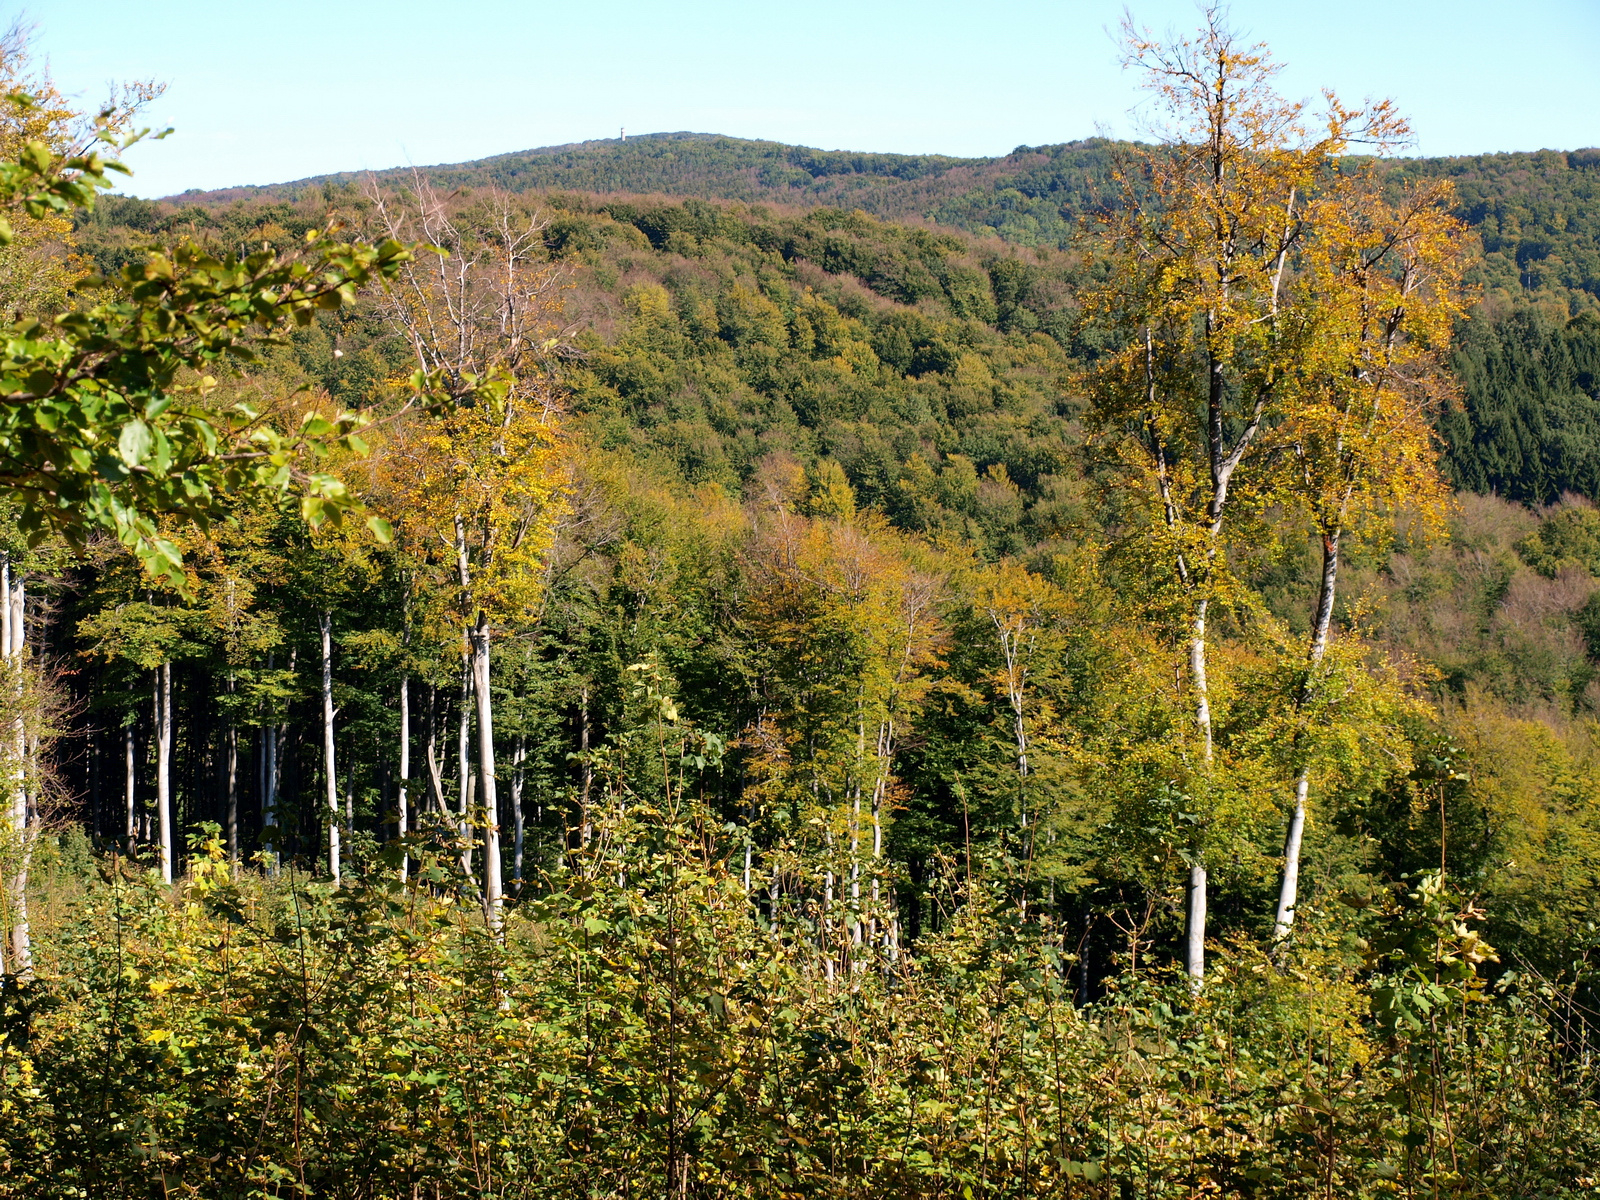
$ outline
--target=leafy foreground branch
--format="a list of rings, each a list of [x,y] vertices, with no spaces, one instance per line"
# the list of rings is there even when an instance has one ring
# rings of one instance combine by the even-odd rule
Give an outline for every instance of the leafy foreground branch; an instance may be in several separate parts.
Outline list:
[[[35,1196],[1081,1196],[1573,1196],[1593,1194],[1583,1166],[1600,1154],[1587,1051],[1554,1034],[1564,1001],[1554,990],[1507,983],[1485,995],[1473,964],[1487,952],[1434,878],[1411,893],[1329,913],[1305,913],[1297,957],[1276,965],[1241,944],[1198,1000],[1176,978],[1124,972],[1098,1003],[1075,1008],[1059,929],[1026,921],[1004,895],[975,883],[959,916],[908,960],[870,963],[830,983],[819,965],[814,922],[768,923],[702,824],[644,810],[614,858],[588,860],[509,912],[502,939],[489,935],[475,899],[457,890],[449,848],[401,883],[390,863],[337,891],[294,874],[270,880],[232,870],[214,830],[202,840],[177,904],[156,874],[106,860],[93,882],[55,875],[57,926],[40,939],[37,979],[5,992],[0,1077],[0,1193]]]

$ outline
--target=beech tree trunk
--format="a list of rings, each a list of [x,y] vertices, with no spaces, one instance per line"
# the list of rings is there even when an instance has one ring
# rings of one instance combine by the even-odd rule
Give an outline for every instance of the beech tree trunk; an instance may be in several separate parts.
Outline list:
[[[1297,774],[1294,801],[1285,842],[1284,865],[1274,924],[1274,940],[1280,940],[1289,934],[1298,898],[1298,885],[1309,785],[1309,766],[1302,765]],[[1326,652],[1336,591],[1339,561],[1340,531],[1323,535],[1323,567],[1308,656],[1306,681],[1297,700],[1297,707],[1303,708],[1310,698],[1315,684],[1315,675]]]
[[[458,812],[457,816],[458,834],[462,844],[460,860],[464,874],[470,879],[473,875],[473,853],[470,820],[473,781],[471,763],[470,742],[473,678],[471,647],[468,643],[468,633],[463,629],[462,664],[458,721]]]
[[[580,800],[579,849],[586,849],[589,844],[592,827],[590,816],[590,801],[593,772],[590,751],[589,689],[586,682],[580,692],[580,755],[582,763]]]
[[[331,672],[331,612],[323,612],[319,618],[321,653],[321,683],[326,812],[328,828],[328,865],[333,883],[337,887],[341,881],[341,864],[340,817],[335,758],[334,717]]]
[[[427,689],[428,697],[425,742],[425,762],[427,767],[431,801],[434,809],[442,821],[447,816],[448,810],[444,799],[442,765],[440,756],[438,732],[439,719],[438,708],[438,688],[430,682]]]
[[[226,814],[228,847],[230,862],[239,862],[238,796],[238,745],[237,726],[231,721],[232,711],[230,706],[230,720],[226,732]],[[226,690],[231,698],[235,690],[235,681],[231,673],[226,680]]]
[[[259,794],[261,799],[261,844],[264,863],[269,874],[275,873],[278,849],[275,796],[276,780],[276,723],[266,719],[261,725],[260,776]],[[275,664],[275,655],[269,651],[266,666],[269,673],[273,671]],[[266,711],[263,704],[263,716],[271,716]]]
[[[263,785],[263,849],[267,856],[269,872],[275,867],[279,854],[276,806],[277,784],[277,726],[269,725],[263,731],[264,748]]]

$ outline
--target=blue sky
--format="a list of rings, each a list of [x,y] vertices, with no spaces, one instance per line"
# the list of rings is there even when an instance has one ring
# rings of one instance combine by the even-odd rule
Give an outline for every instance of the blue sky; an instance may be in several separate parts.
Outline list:
[[[1128,133],[1137,88],[1119,68],[1113,37],[1123,6],[1088,0],[916,0],[741,0],[522,0],[387,1],[351,0],[36,0],[21,12],[36,25],[35,44],[63,88],[92,104],[110,80],[143,77],[168,83],[150,119],[177,130],[169,140],[135,149],[133,192],[157,196],[190,188],[284,181],[329,171],[457,161],[536,146],[665,130],[707,131],[841,149],[984,155],[1106,132]],[[1287,63],[1281,86],[1293,96],[1313,96],[1326,84],[1347,98],[1392,96],[1414,123],[1420,153],[1445,154],[1600,145],[1600,0],[1344,0],[1337,4],[1236,0],[1231,19]],[[1189,0],[1141,0],[1130,7],[1137,22],[1158,29],[1192,30],[1199,16]]]

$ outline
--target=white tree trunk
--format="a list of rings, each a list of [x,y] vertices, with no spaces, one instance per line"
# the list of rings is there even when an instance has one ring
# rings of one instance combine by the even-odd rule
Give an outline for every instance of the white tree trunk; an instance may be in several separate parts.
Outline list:
[[[1204,979],[1207,888],[1207,872],[1204,866],[1197,862],[1191,865],[1188,887],[1187,919],[1185,957],[1185,968],[1190,980],[1191,989],[1197,992],[1201,989]]]
[[[276,802],[278,767],[278,730],[276,725],[267,725],[264,730],[263,828],[262,835],[263,849],[266,854],[269,873],[273,870],[279,854]]]
[[[1195,699],[1196,729],[1201,741],[1204,762],[1209,770],[1213,757],[1213,741],[1206,662],[1207,653],[1206,628],[1208,601],[1202,600],[1198,605],[1196,615],[1192,623],[1189,650],[1192,683]]]
[[[579,849],[588,849],[593,825],[590,816],[590,802],[593,773],[590,751],[589,689],[586,682],[580,691],[580,755],[582,763],[580,799]]]
[[[26,710],[26,592],[21,571],[12,571],[8,555],[0,559],[0,602],[4,608],[3,624],[0,628],[0,649],[8,666],[14,692],[14,716],[12,720],[12,752],[15,756],[8,798],[8,822],[14,842],[15,866],[8,883],[11,928],[9,968],[14,975],[26,978],[32,973],[31,938],[27,900],[27,888],[35,830],[30,824],[27,787],[28,737]]]
[[[1285,842],[1284,865],[1274,923],[1274,940],[1281,940],[1290,932],[1298,899],[1298,885],[1309,785],[1309,768],[1302,767],[1295,781],[1294,805],[1291,813]]]
[[[341,850],[339,822],[340,818],[335,757],[334,718],[331,670],[331,612],[323,612],[319,618],[321,653],[321,697],[322,701],[326,812],[328,827],[328,866],[333,883],[337,887],[341,881]]]
[[[442,818],[448,813],[444,797],[443,786],[442,763],[439,751],[438,728],[438,688],[430,682],[427,686],[428,698],[424,745],[430,801],[433,811]]]
[[[410,769],[410,709],[409,678],[403,674],[399,686],[399,776],[397,818],[397,836],[401,844],[400,876],[403,883],[408,877],[408,858],[405,852],[405,840],[409,832],[408,789]]]
[[[261,838],[263,861],[268,874],[275,874],[278,853],[276,803],[277,741],[277,725],[269,721],[261,725],[261,777],[260,790],[262,814]],[[274,671],[275,655],[269,651],[267,659],[267,672]]]
[[[462,844],[460,860],[464,874],[470,878],[473,874],[473,852],[470,819],[473,785],[470,749],[470,738],[473,678],[471,648],[464,628],[463,637],[457,755],[458,763],[458,811],[457,815],[458,835]]]
[[[238,798],[238,731],[232,720],[232,710],[230,707],[230,721],[226,733],[227,811],[227,832],[229,859],[236,864],[239,860]],[[235,690],[235,681],[231,673],[226,680],[226,689],[231,698]]]
[[[171,779],[171,760],[173,732],[171,706],[171,661],[166,661],[157,668],[156,697],[157,785],[157,810],[160,868],[164,883],[172,884],[174,875],[174,857]]]
[[[1193,990],[1198,991],[1203,985],[1205,970],[1205,948],[1207,905],[1207,871],[1202,859],[1198,858],[1191,866],[1187,892],[1184,968]],[[1192,683],[1195,699],[1196,725],[1208,775],[1213,759],[1213,741],[1206,664],[1206,623],[1208,601],[1201,599],[1192,624],[1189,650]],[[1195,855],[1203,855],[1203,848],[1196,848]]]
[[[485,879],[484,902],[490,928],[498,932],[501,926],[503,902],[503,878],[498,820],[497,792],[495,770],[490,662],[490,631],[486,612],[481,611],[471,633],[472,673],[477,712],[478,754],[478,771],[485,825]]]
[[[1285,843],[1284,866],[1274,924],[1274,940],[1280,940],[1289,934],[1298,900],[1298,884],[1309,787],[1309,766],[1302,765],[1296,778],[1294,804],[1291,814]],[[1340,533],[1337,529],[1323,538],[1323,568],[1308,654],[1307,680],[1298,699],[1298,707],[1304,707],[1315,684],[1315,675],[1326,653],[1336,592],[1339,561]]]
[[[134,725],[130,722],[125,728],[124,745],[126,841],[127,854],[131,855],[136,852],[138,830],[137,825],[136,790],[136,737]]]
[[[515,893],[520,896],[524,878],[525,824],[523,802],[525,775],[526,745],[525,735],[519,735],[514,750],[514,768],[512,782],[512,798],[514,829],[514,868],[513,885]]]

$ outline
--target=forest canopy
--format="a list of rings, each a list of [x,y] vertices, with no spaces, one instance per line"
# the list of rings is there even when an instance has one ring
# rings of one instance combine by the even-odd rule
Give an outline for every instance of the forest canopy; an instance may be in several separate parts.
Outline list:
[[[0,546],[0,1195],[1000,1197],[1590,1196],[1600,1149],[1594,1018],[1600,854],[1600,413],[1589,158],[1580,154],[1406,160],[1406,121],[1389,103],[1298,105],[1275,90],[1276,62],[1212,14],[1189,39],[1124,30],[1126,58],[1165,120],[1158,140],[1025,148],[999,160],[852,155],[681,134],[159,203],[100,193],[147,90],[96,123],[62,106],[18,39],[1,48],[12,85],[41,99],[0,111],[0,194],[23,252],[0,251],[10,327]]]

